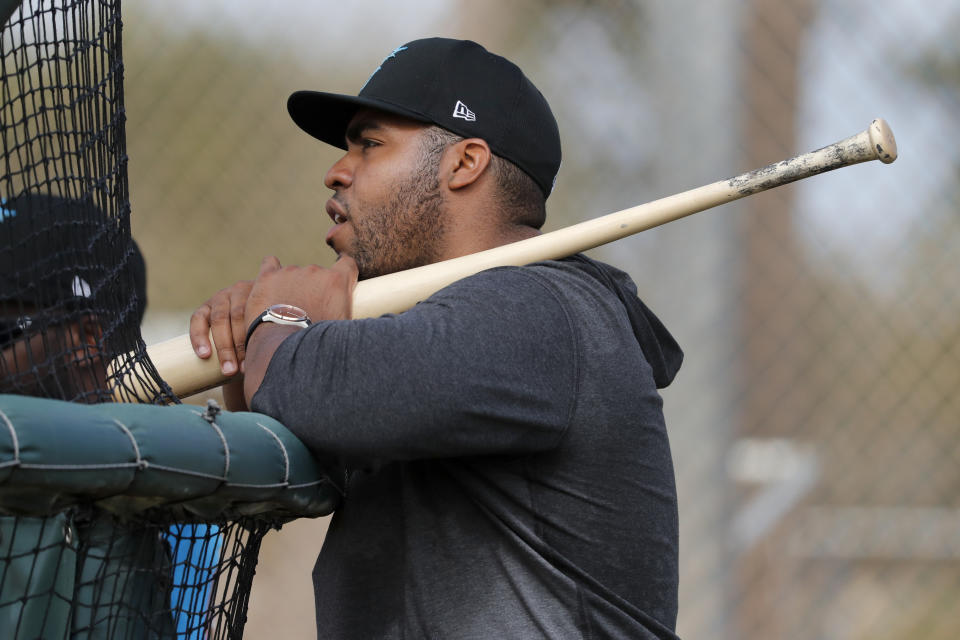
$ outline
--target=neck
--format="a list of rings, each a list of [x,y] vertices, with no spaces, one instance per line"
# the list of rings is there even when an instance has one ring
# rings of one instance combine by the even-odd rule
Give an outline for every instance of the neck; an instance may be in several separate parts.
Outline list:
[[[540,234],[539,230],[528,226],[518,225],[501,225],[490,225],[486,227],[475,225],[458,226],[448,231],[447,236],[446,248],[441,259],[449,259],[479,252],[534,237]]]
[[[502,240],[497,246],[504,244],[508,244],[540,235],[542,231],[526,225],[508,225],[503,231],[501,235]]]
[[[482,251],[533,237],[540,234],[539,230],[530,226],[505,221],[504,216],[499,210],[500,204],[499,199],[490,194],[491,185],[489,178],[466,189],[446,192],[444,199],[446,210],[446,224],[444,243],[443,259],[449,259]]]

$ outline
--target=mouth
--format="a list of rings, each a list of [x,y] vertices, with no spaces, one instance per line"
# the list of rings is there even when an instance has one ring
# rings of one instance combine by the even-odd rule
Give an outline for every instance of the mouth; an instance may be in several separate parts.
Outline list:
[[[337,197],[335,196],[327,201],[325,207],[326,212],[333,222],[338,225],[348,221],[348,219],[343,205],[335,199]]]
[[[335,225],[328,231],[326,238],[326,244],[339,253],[335,244],[334,237],[339,229],[341,229],[343,224],[347,222],[348,218],[345,212],[343,205],[335,200],[335,197],[328,200],[325,207],[326,212]]]

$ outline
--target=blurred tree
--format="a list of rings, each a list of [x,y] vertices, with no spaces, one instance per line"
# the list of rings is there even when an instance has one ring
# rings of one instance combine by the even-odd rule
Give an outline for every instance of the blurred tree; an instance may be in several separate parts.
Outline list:
[[[323,241],[329,221],[322,207],[328,194],[322,184],[323,173],[336,156],[334,149],[317,143],[300,131],[288,118],[284,102],[291,91],[308,86],[317,73],[307,60],[293,58],[293,53],[280,48],[267,52],[243,46],[231,32],[194,28],[177,29],[169,23],[152,21],[136,3],[126,7],[124,40],[127,126],[133,231],[150,266],[149,295],[152,309],[191,310],[218,289],[240,279],[254,277],[261,257],[275,253],[284,263],[330,263],[334,257]],[[327,87],[362,75],[342,62],[325,69]]]
[[[878,258],[901,261],[905,265],[884,296],[836,269],[814,271],[796,251],[789,188],[749,199],[753,212],[746,221],[748,263],[745,274],[744,432],[761,436],[778,435],[814,443],[821,462],[821,478],[814,492],[766,537],[741,565],[741,637],[948,637],[957,630],[957,614],[940,604],[944,588],[955,595],[958,585],[955,566],[934,570],[928,561],[943,550],[936,545],[895,543],[898,523],[892,514],[869,528],[855,529],[859,509],[921,506],[945,517],[960,505],[960,468],[957,464],[960,406],[954,391],[960,383],[960,298],[955,287],[960,247],[959,181],[940,193],[917,194],[915,222],[899,241],[897,251]],[[760,1],[750,4],[763,32],[755,39],[747,29],[748,89],[756,79],[761,84],[746,112],[753,122],[754,134],[746,136],[752,148],[770,148],[800,128],[790,121],[797,99],[789,59],[815,6],[804,2],[775,16],[763,12]],[[960,62],[954,39],[948,37],[904,67],[908,74],[959,108]],[[827,530],[809,535],[807,505],[832,505],[838,515]],[[845,537],[854,541],[843,552],[831,555],[828,542]],[[958,163],[957,154],[945,160]],[[756,48],[766,39],[767,49]]]
[[[797,249],[792,212],[795,189],[793,185],[753,196],[746,200],[743,233],[743,268],[741,320],[743,340],[741,371],[745,384],[741,410],[740,435],[752,437],[781,437],[797,432],[799,409],[811,400],[799,374],[813,351],[807,337],[796,330],[797,316],[811,305],[812,289],[804,278],[805,267]],[[800,84],[800,65],[807,32],[817,7],[813,0],[749,0],[745,4],[743,39],[743,72],[744,157],[749,168],[760,167],[795,154]],[[730,638],[787,638],[789,629],[795,624],[794,612],[770,599],[784,591],[787,570],[773,570],[769,561],[778,544],[774,536],[769,536],[745,554],[738,567],[740,604]]]

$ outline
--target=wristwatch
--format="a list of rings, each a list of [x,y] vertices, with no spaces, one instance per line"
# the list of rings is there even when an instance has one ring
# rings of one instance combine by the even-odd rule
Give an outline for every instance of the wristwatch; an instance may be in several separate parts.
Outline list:
[[[248,344],[251,337],[256,328],[265,322],[270,322],[281,325],[296,326],[303,328],[309,327],[312,323],[304,310],[298,307],[287,304],[273,304],[265,310],[253,321],[248,329],[245,340],[244,345]]]

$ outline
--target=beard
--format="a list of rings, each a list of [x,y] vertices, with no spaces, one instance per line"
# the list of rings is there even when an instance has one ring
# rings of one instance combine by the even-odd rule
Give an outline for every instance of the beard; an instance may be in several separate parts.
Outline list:
[[[394,185],[393,195],[385,204],[365,208],[360,219],[351,219],[356,234],[347,252],[357,262],[360,280],[434,263],[439,259],[441,242],[445,229],[445,209],[438,176],[440,154],[425,150],[418,163],[409,174]]]

